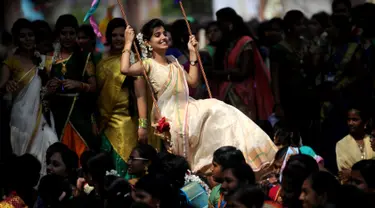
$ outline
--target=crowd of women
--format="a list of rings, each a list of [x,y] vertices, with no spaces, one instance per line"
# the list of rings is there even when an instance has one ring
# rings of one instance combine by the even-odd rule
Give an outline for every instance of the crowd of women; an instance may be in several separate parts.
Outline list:
[[[371,106],[374,94],[374,31],[370,23],[375,14],[375,5],[369,3],[352,8],[350,0],[335,0],[332,4],[333,14],[317,13],[308,20],[300,10],[289,11],[283,19],[276,18],[250,28],[232,8],[225,8],[217,11],[217,21],[209,23],[204,29],[208,42],[206,47],[198,52],[198,41],[194,35],[190,36],[184,20],[178,20],[168,26],[158,19],[151,20],[144,25],[138,34],[119,17],[109,20],[105,34],[106,51],[102,52],[96,50],[97,37],[90,25],[79,26],[77,19],[70,14],[59,16],[53,31],[47,22],[18,19],[12,29],[13,45],[3,40],[5,51],[0,80],[1,96],[1,154],[2,168],[1,187],[5,198],[0,207],[258,207],[357,207],[372,206],[375,185],[371,176],[375,173],[375,144],[372,140],[375,130]],[[198,61],[198,53],[202,60],[209,85],[204,81]],[[201,28],[192,23],[193,35]],[[141,51],[141,58],[135,54],[135,46]],[[207,99],[211,94],[214,99]]]

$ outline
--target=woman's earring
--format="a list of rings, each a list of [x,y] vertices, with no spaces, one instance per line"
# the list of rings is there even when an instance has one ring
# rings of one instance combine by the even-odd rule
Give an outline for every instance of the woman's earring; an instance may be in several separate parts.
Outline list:
[[[148,166],[145,166],[145,173],[147,176],[148,172]]]
[[[151,45],[147,45],[149,51],[153,51],[153,49]]]
[[[149,51],[151,57],[153,49],[152,46],[148,45],[147,45],[148,53]]]

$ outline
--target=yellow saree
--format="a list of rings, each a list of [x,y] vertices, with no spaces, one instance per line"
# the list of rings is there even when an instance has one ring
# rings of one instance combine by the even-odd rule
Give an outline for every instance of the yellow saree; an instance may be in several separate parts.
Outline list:
[[[120,69],[120,59],[121,55],[116,56],[111,56],[102,58],[97,65],[96,76],[99,95],[98,99],[99,119],[99,127],[102,133],[101,137],[102,139],[102,145],[101,149],[111,153],[116,165],[117,172],[122,176],[125,176],[127,167],[126,162],[132,150],[137,144],[138,117],[131,116],[129,112],[129,89],[124,86],[123,84],[127,76],[121,74]],[[151,138],[149,141],[153,141]]]
[[[99,127],[103,135],[102,135],[102,149],[109,150],[108,148],[104,148],[103,146],[107,146],[104,140],[108,140],[113,151],[115,151],[122,161],[126,161],[132,150],[137,145],[137,118],[131,117],[129,113],[129,90],[123,86],[126,76],[120,73],[120,56],[110,56],[102,59],[97,65],[97,71],[96,76],[99,95],[98,100],[99,120]],[[121,170],[122,172],[127,170]]]
[[[344,169],[351,169],[354,164],[362,160],[367,159],[371,159],[375,156],[375,152],[372,150],[370,141],[370,137],[367,135],[364,139],[364,143],[363,154],[361,151],[358,145],[353,137],[350,134],[346,136],[336,144],[336,156],[338,168],[339,172],[340,171]]]

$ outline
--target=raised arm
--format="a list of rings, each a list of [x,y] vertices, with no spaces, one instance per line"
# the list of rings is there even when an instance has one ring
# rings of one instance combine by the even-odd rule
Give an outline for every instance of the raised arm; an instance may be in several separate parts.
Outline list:
[[[196,64],[190,64],[189,72],[187,78],[187,82],[189,86],[194,87],[194,88],[198,86],[199,82],[199,75],[198,68],[197,57],[196,53],[198,50],[197,48],[198,44],[197,39],[196,41],[195,36],[190,36],[190,39],[188,44],[190,63],[194,62]]]
[[[146,81],[142,78],[140,77],[134,81],[134,85],[135,93],[137,99],[137,103],[139,119],[138,139],[140,143],[143,143],[147,144],[147,130],[148,126],[147,115],[147,100]]]
[[[129,27],[128,25],[125,31],[125,43],[123,51],[121,58],[121,62],[120,69],[122,74],[129,76],[139,76],[143,74],[143,69],[142,65],[140,61],[132,65],[130,64],[130,60],[131,50],[135,35],[134,32],[133,28]]]

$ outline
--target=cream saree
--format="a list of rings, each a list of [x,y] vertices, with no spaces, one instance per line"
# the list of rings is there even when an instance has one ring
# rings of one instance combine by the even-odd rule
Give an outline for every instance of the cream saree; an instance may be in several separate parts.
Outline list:
[[[364,139],[364,148],[363,153],[361,152],[359,147],[357,143],[353,137],[349,134],[339,141],[336,145],[336,155],[338,170],[340,171],[344,169],[348,169],[350,170],[354,164],[362,160],[366,159],[372,159],[375,157],[375,153],[372,149],[371,146],[370,137],[367,135]]]
[[[248,164],[252,167],[254,171],[258,171],[273,162],[277,149],[266,133],[244,114],[235,108],[220,101],[215,99],[196,100],[188,96],[189,93],[186,78],[186,73],[178,63],[174,57],[168,56],[169,64],[166,66],[160,64],[151,59],[147,59],[144,61],[152,86],[157,94],[158,98],[158,104],[160,108],[162,116],[164,116],[170,121],[171,127],[171,134],[172,150],[174,154],[180,155],[186,157],[191,166],[193,172],[207,172],[211,166],[213,153],[217,149],[223,146],[235,146],[243,152]]]
[[[52,144],[58,141],[57,137],[53,129],[47,123],[42,112],[42,104],[40,98],[41,80],[37,73],[38,68],[34,67],[26,72],[18,67],[16,66],[21,66],[14,60],[8,60],[4,62],[6,63],[12,71],[14,80],[16,80],[19,86],[20,90],[12,95],[13,99],[10,123],[11,133],[11,144],[14,155],[22,155],[26,153],[29,153],[33,155],[41,162],[42,168],[41,173],[42,175],[46,173],[46,167],[45,156],[47,148]]]

